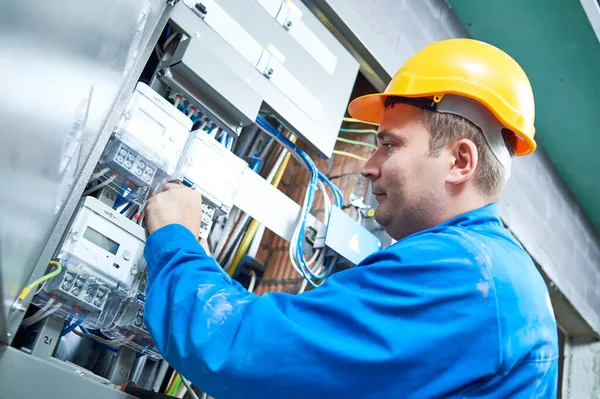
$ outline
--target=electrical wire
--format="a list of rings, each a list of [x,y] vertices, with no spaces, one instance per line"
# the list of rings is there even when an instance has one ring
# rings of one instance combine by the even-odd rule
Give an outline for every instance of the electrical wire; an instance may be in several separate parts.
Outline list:
[[[352,144],[354,145],[368,147],[376,150],[377,148],[377,146],[373,145],[374,144],[359,141],[353,140],[348,139],[340,137],[337,137],[336,140],[337,141]]]
[[[230,266],[226,268],[230,276],[233,277],[237,271],[239,265],[245,254],[246,254],[254,236],[260,224],[255,218],[250,223],[250,224],[236,251]]]
[[[78,331],[73,331],[74,333],[83,338],[88,338],[93,339],[96,343],[96,344],[105,349],[107,349],[113,352],[118,352],[119,348],[115,346],[111,346],[105,343],[98,341],[102,338],[97,337],[90,332],[87,328],[81,325],[79,327],[83,334],[76,332]],[[98,338],[98,340],[94,339],[94,338]]]
[[[87,316],[86,314],[82,314],[80,318],[72,324],[65,327],[63,329],[61,332],[60,337],[62,337],[66,335],[74,330],[82,324],[85,320]],[[64,324],[67,325],[67,323]]]
[[[82,193],[82,197],[86,196],[93,193],[106,186],[113,182],[119,175],[118,171],[117,173],[95,186],[87,190]]]
[[[191,384],[189,381],[182,377],[182,382],[185,386],[187,389],[187,391],[193,399],[199,399],[198,395],[196,394],[192,388]]]
[[[34,324],[43,319],[52,312],[52,306],[58,298],[56,295],[52,295],[48,302],[34,314],[24,319],[21,323],[21,327],[27,327]],[[60,303],[58,307],[60,307]]]
[[[160,365],[159,366],[158,371],[154,380],[154,385],[153,383],[152,390],[155,392],[159,392],[161,386],[168,370],[169,369],[169,365],[164,359],[160,361]]]
[[[247,291],[251,293],[253,292],[255,287],[256,281],[257,278],[256,273],[254,270],[250,270],[250,282]]]
[[[232,237],[238,237],[241,233],[249,218],[249,214],[243,214],[237,222],[235,227],[225,247],[218,258],[220,263],[224,262],[225,257],[230,251],[232,247],[236,244],[236,240]]]
[[[336,150],[333,150],[333,154],[347,157],[355,159],[365,162],[369,160],[365,158],[355,154],[349,152]]]
[[[217,245],[213,251],[213,258],[218,259],[226,244],[227,240],[234,228],[240,212],[239,208],[234,208],[230,213],[225,223],[221,236]]]
[[[177,35],[176,33],[173,33],[166,39],[162,47],[162,49],[165,53],[169,44],[174,40]]]
[[[173,396],[177,391],[182,382],[180,374],[176,371],[174,377],[171,382],[171,383],[167,389],[165,393],[165,394],[169,396]]]
[[[346,133],[366,134],[373,134],[377,135],[378,134],[377,130],[373,129],[356,129],[340,128],[339,132]]]
[[[110,169],[112,168],[108,167],[107,167],[105,168],[94,174],[93,173],[89,180],[89,181],[93,181],[105,175],[112,170]]]
[[[277,140],[295,156],[310,172],[310,180],[303,204],[301,210],[298,223],[290,242],[290,247],[289,256],[293,266],[309,283],[315,287],[320,284],[312,281],[311,277],[318,279],[323,275],[327,276],[327,270],[323,274],[315,275],[313,271],[307,263],[304,254],[303,247],[306,225],[306,221],[314,199],[314,194],[319,180],[325,181],[332,189],[336,198],[336,205],[344,202],[340,190],[328,179],[323,174],[319,172],[311,158],[274,127],[266,121],[260,114],[257,118],[257,125],[263,129]],[[323,252],[316,265],[322,264],[325,255]]]
[[[344,117],[343,120],[344,122],[359,123],[365,124],[368,125],[378,126],[378,124],[370,122],[363,121],[353,118],[348,117]]]
[[[125,344],[135,338],[135,334],[132,334],[128,337],[123,339],[107,340],[97,336],[93,334],[80,332],[76,330],[71,331],[77,335],[83,338],[88,338],[100,343],[113,347],[117,347]]]
[[[58,275],[62,270],[62,266],[59,262],[53,261],[49,261],[49,265],[55,266],[55,269],[51,272],[43,276],[27,286],[23,289],[19,295],[18,299],[22,301],[27,297],[33,288],[46,281]]]

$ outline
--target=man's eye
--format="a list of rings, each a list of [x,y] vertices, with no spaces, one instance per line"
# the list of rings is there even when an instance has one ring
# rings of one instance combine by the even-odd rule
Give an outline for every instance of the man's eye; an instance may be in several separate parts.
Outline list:
[[[389,150],[394,146],[390,143],[384,143],[383,146],[388,150]]]

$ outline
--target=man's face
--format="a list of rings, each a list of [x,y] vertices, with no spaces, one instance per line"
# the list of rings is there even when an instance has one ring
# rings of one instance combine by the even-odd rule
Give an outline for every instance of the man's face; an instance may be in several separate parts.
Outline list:
[[[448,171],[449,161],[445,154],[435,157],[429,156],[429,133],[420,121],[420,109],[408,105],[398,104],[387,109],[379,128],[378,139],[378,149],[363,167],[362,174],[371,180],[373,193],[379,204],[375,214],[375,220],[395,239],[399,239],[418,231],[431,227],[436,214],[442,206],[447,195],[445,188],[445,181]]]

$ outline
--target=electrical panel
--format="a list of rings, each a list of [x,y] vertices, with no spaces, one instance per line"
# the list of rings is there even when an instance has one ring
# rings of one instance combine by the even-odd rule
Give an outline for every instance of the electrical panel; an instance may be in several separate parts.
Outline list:
[[[358,63],[340,43],[300,1],[185,0],[176,5],[171,16],[172,22],[186,35],[158,75],[162,83],[193,101],[194,105],[222,121],[224,126],[233,135],[238,127],[254,124],[259,111],[266,110],[275,114],[317,150],[327,157],[331,155],[359,67]]]

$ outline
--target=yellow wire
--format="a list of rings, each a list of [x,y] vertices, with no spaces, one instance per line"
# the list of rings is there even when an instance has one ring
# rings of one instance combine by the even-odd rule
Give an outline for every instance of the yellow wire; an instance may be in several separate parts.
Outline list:
[[[376,150],[377,148],[376,146],[370,143],[353,140],[348,139],[340,137],[337,137],[336,139],[337,141],[351,144],[368,147]]]
[[[361,123],[369,125],[378,126],[378,124],[364,121],[359,120],[354,118],[344,117],[343,120],[344,122]]]
[[[234,256],[234,258],[228,272],[229,276],[234,276],[235,273],[244,256],[247,252],[260,225],[260,223],[255,219],[253,219],[250,224]],[[291,154],[289,151],[285,156],[274,177],[271,183],[273,186],[278,187],[289,162]],[[296,141],[296,136],[292,136],[290,139],[294,144]]]
[[[179,388],[180,382],[178,385],[177,382],[181,380],[181,377],[179,373],[177,372],[176,372],[167,389],[165,392],[167,396],[172,396],[174,392],[171,392],[174,390],[178,388]]]
[[[344,156],[355,159],[363,161],[367,162],[365,161],[369,160],[365,158],[358,155],[343,151],[335,150],[333,150],[333,154]]]
[[[341,128],[339,131],[343,133],[351,133],[370,134],[378,134],[377,130],[371,129],[353,129]]]
[[[29,285],[24,288],[21,292],[18,298],[20,301],[24,300],[35,287],[44,282],[58,275],[62,271],[62,267],[60,263],[55,261],[50,261],[48,265],[52,265],[56,267],[53,271],[43,276]]]

